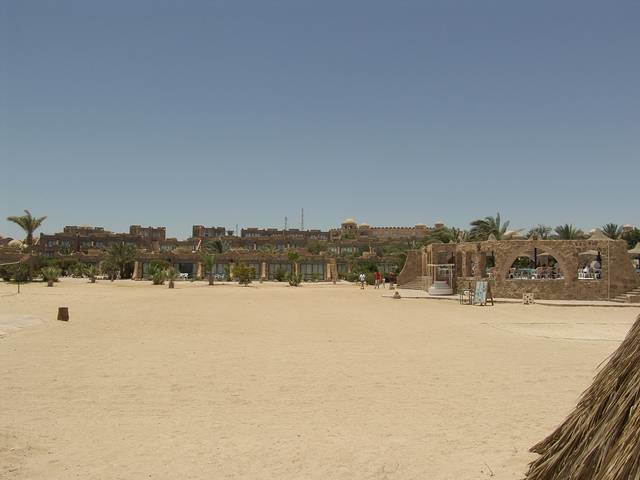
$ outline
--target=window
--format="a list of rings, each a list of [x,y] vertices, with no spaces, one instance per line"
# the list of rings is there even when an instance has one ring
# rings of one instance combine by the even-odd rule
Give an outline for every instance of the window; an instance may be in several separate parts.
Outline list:
[[[274,279],[278,273],[278,272],[283,273],[286,275],[289,275],[291,271],[291,264],[287,263],[269,263],[268,268],[268,279]]]
[[[324,264],[318,263],[301,263],[300,266],[300,273],[304,279],[324,279],[324,268],[325,268]]]

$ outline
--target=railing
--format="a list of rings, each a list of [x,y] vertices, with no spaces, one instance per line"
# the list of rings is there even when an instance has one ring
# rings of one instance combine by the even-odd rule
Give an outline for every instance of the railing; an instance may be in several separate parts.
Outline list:
[[[565,278],[563,272],[556,268],[540,267],[538,268],[514,268],[510,269],[507,275],[507,280],[561,280]]]
[[[588,270],[584,269],[580,269],[579,271],[578,269],[578,279],[581,280],[598,280],[602,278],[602,271],[600,270],[594,270],[590,269]]]

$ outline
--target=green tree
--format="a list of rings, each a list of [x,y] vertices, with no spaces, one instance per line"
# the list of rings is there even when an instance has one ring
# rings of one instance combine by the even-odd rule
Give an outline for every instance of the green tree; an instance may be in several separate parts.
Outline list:
[[[70,269],[74,277],[81,278],[86,274],[87,270],[87,265],[81,262],[79,262],[73,265],[72,265]]]
[[[214,285],[214,270],[216,262],[216,256],[215,254],[203,252],[201,256],[203,267],[208,276],[208,285]]]
[[[465,242],[469,240],[469,231],[464,229],[462,229],[455,227],[450,227],[449,230],[452,243],[453,242],[458,242],[456,243]]]
[[[292,286],[298,286],[301,282],[301,276],[299,273],[299,267],[298,263],[301,257],[299,253],[291,249],[287,254],[287,258],[291,264],[291,271],[289,275],[289,284]]]
[[[561,240],[570,240],[581,239],[585,237],[583,231],[571,224],[566,224],[558,226],[554,229],[556,236],[555,238]]]
[[[216,239],[212,240],[207,240],[202,244],[201,249],[202,253],[220,254],[224,253],[230,249],[230,245],[226,242],[225,242],[220,239]]]
[[[54,282],[57,282],[60,274],[60,270],[56,267],[52,266],[47,266],[42,269],[41,272],[43,278],[47,283],[47,287],[53,287]]]
[[[291,271],[296,274],[298,273],[298,263],[300,260],[300,255],[297,251],[291,250],[286,254],[288,259],[291,264]]]
[[[636,244],[640,243],[640,229],[636,228],[634,228],[624,233],[623,232],[622,238],[627,241],[628,247],[630,249],[634,248]]]
[[[471,222],[472,227],[469,233],[470,239],[478,241],[486,241],[492,234],[496,240],[501,240],[505,237],[510,221],[502,223],[500,213],[497,213],[495,217],[488,216],[483,219],[478,219]]]
[[[36,229],[38,229],[47,217],[48,216],[38,217],[33,217],[29,210],[24,210],[27,215],[19,216],[11,216],[6,219],[18,225],[25,231],[26,235],[25,242],[27,246],[33,246],[33,235]]]
[[[114,281],[118,275],[119,271],[119,266],[114,262],[112,258],[106,257],[108,258],[103,259],[100,264],[100,268],[103,273],[108,276],[111,281]]]
[[[237,279],[239,284],[245,286],[249,285],[255,277],[256,272],[254,267],[250,267],[243,263],[241,263],[233,266],[233,276]]]
[[[611,239],[616,240],[622,237],[622,227],[614,223],[608,223],[602,226],[602,231],[605,235]]]
[[[272,245],[270,244],[266,244],[260,247],[260,251],[266,254],[273,255],[277,253],[277,249]]]
[[[94,283],[96,282],[97,268],[93,265],[88,265],[86,269],[86,274],[90,280],[90,283]]]
[[[166,271],[172,267],[169,262],[162,260],[154,260],[150,262],[148,270],[148,274],[151,278],[153,285],[163,285],[166,278]]]
[[[310,253],[315,254],[319,254],[322,252],[327,250],[327,246],[326,242],[313,239],[308,241],[307,245],[307,249]]]
[[[137,251],[135,246],[123,242],[112,244],[107,251],[105,258],[106,264],[113,270],[115,267],[121,279],[127,277],[127,272],[132,271],[132,266],[135,260]]]
[[[164,271],[165,278],[168,280],[168,288],[174,289],[174,282],[178,277],[179,273],[178,272],[175,268],[169,268]]]
[[[527,237],[535,236],[539,239],[544,240],[549,239],[550,234],[552,231],[552,227],[541,224],[538,225],[530,229],[528,233],[527,232]]]

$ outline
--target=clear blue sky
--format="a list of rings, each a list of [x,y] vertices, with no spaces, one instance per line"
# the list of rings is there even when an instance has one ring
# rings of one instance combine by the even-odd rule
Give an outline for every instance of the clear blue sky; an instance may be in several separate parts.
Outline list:
[[[236,226],[281,226],[285,215],[295,227],[303,206],[307,228],[327,228],[350,216],[373,225],[409,225],[443,220],[449,225],[466,226],[472,219],[499,211],[517,227],[570,222],[587,229],[609,222],[640,224],[640,1],[388,0],[177,1],[143,0],[0,1],[0,235],[21,235],[4,218],[28,208],[36,215],[49,215],[43,231],[58,231],[65,224],[92,224],[125,231],[129,224],[166,225],[171,236],[187,237],[193,224]]]

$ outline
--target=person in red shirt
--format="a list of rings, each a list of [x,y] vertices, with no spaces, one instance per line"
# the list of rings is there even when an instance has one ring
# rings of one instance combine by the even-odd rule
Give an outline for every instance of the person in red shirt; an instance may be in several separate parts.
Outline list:
[[[379,271],[376,271],[375,274],[375,288],[378,290],[381,282],[381,275]]]

